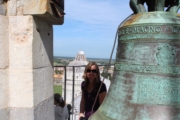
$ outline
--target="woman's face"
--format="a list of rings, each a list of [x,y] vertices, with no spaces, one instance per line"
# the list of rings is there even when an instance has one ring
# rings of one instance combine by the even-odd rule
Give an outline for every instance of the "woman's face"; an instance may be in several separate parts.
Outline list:
[[[95,80],[97,74],[95,73],[97,73],[96,66],[94,65],[92,65],[90,69],[87,69],[87,77],[89,80],[89,82],[91,82]]]

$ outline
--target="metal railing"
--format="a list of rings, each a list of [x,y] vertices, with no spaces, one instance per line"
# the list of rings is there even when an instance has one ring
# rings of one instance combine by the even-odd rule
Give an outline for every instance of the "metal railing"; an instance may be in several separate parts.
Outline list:
[[[54,66],[54,69],[59,68],[63,68],[64,70],[64,94],[63,92],[64,96],[64,100],[66,104],[66,97],[67,93],[66,95],[67,81],[67,67],[72,67],[72,74],[73,72],[72,77],[72,102],[71,103],[72,107],[70,108],[72,108],[70,114],[71,112],[72,117],[73,116],[72,118],[71,116],[72,120],[74,120],[74,115],[75,114],[74,111],[74,95],[75,91],[74,93],[75,89],[75,68],[78,67],[86,67],[84,66]]]
[[[74,112],[74,107],[75,109],[74,104],[74,98],[75,84],[75,68],[78,67],[85,67],[85,65],[81,65],[83,66],[54,66],[54,69],[59,68],[63,68],[64,72],[64,94],[63,92],[64,96],[64,100],[66,104],[66,97],[67,93],[66,95],[67,81],[67,67],[72,67],[72,74],[73,72],[72,77],[72,103],[71,101],[72,106],[71,109],[72,107],[70,114],[71,112],[72,118],[71,116],[72,119],[70,120],[75,120],[75,116],[77,116],[77,113]],[[98,65],[100,68],[100,66],[104,66],[104,67],[108,65]],[[113,64],[112,66],[114,66]]]

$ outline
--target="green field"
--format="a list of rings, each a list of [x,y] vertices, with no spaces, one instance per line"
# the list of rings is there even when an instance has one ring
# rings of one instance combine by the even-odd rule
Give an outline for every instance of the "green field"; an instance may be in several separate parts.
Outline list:
[[[60,93],[58,94],[62,95],[62,86],[60,85],[54,85],[54,93]]]

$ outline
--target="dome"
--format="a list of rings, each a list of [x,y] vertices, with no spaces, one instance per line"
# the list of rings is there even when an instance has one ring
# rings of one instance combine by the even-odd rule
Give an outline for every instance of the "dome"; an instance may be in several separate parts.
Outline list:
[[[85,54],[83,51],[79,51],[77,55],[73,61],[68,64],[68,66],[80,66],[87,65],[88,64],[88,60],[87,62]]]
[[[83,51],[79,51],[78,54],[84,54],[84,52]]]
[[[74,71],[81,73],[82,72],[83,73],[85,67],[88,63],[88,61],[86,59],[85,53],[83,51],[79,51],[77,55],[73,61],[68,64],[68,66],[81,66],[83,67],[76,67],[76,70]],[[72,69],[73,68],[69,67],[67,69],[67,71],[72,71]]]

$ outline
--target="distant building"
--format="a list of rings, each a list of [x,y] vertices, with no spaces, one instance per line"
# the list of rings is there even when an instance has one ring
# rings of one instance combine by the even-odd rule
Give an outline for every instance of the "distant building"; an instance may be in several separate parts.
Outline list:
[[[85,53],[83,51],[79,51],[76,56],[74,60],[68,64],[68,66],[66,68],[67,71],[66,76],[67,74],[66,82],[67,80],[66,85],[66,103],[71,103],[72,101],[72,92],[73,76],[73,65],[74,67],[74,84],[75,82],[74,90],[75,88],[74,93],[74,97],[75,97],[81,94],[81,83],[83,80],[82,76],[83,76],[84,71],[85,67],[88,63],[88,61],[86,59]],[[63,88],[63,92],[61,93],[64,93],[64,84],[62,85]],[[64,83],[64,81],[62,82]]]

